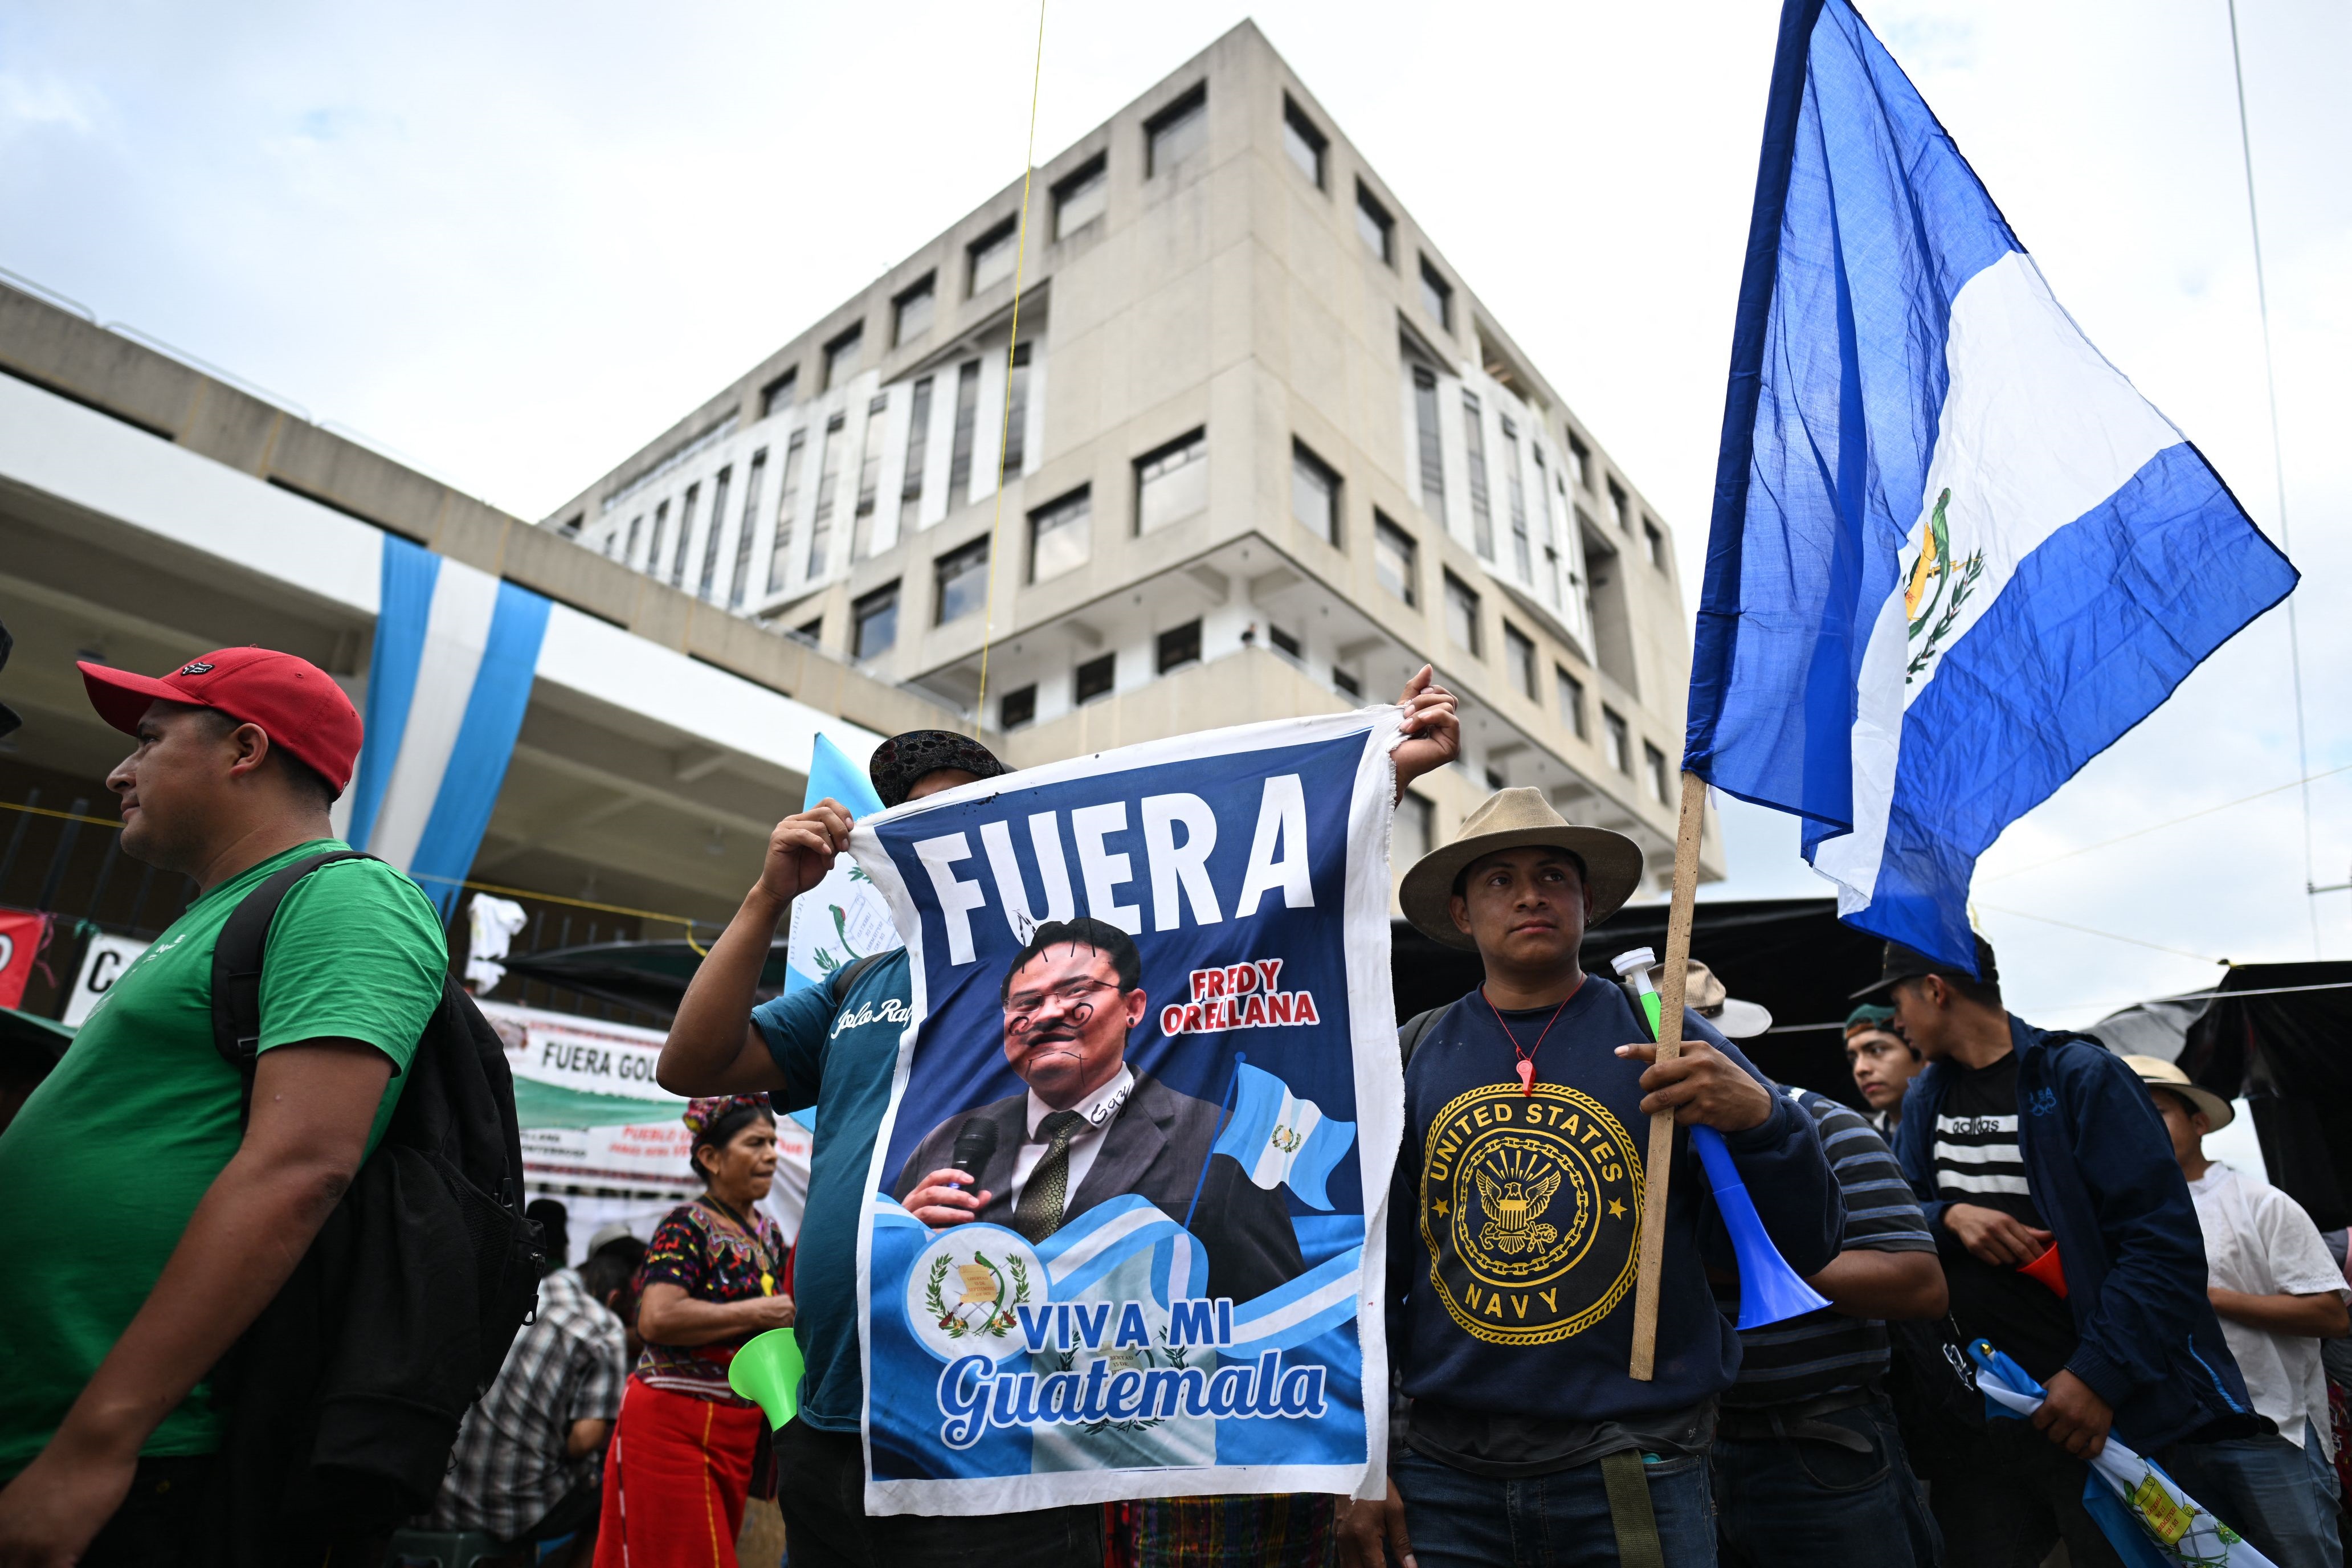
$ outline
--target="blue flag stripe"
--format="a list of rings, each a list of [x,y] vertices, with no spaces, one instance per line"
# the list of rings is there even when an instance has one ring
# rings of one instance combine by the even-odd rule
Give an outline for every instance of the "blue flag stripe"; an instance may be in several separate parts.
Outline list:
[[[409,869],[447,919],[455,906],[494,806],[528,703],[551,604],[547,598],[511,584],[501,582],[488,638],[456,741]]]
[[[352,788],[354,797],[345,839],[356,848],[366,849],[401,747],[415,692],[430,606],[441,559],[436,553],[388,533],[382,537],[379,607],[365,696],[364,742]]]

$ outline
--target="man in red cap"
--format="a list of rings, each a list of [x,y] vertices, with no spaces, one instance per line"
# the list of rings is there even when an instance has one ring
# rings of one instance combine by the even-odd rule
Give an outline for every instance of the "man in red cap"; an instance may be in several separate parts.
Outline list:
[[[243,647],[206,654],[156,679],[86,662],[79,667],[99,714],[139,742],[106,782],[121,797],[124,852],[198,884],[196,900],[122,975],[0,1141],[0,1314],[10,1347],[0,1402],[0,1565],[176,1564],[204,1549],[203,1502],[221,1427],[206,1373],[278,1290],[388,1121],[404,1069],[440,994],[447,947],[436,912],[415,884],[383,862],[360,858],[322,868],[294,885],[272,922],[259,997],[260,1035],[248,1110],[240,1074],[215,1051],[211,1006],[211,950],[225,921],[247,893],[280,867],[341,845],[328,814],[352,773],[362,727],[346,695],[316,666],[285,653]]]

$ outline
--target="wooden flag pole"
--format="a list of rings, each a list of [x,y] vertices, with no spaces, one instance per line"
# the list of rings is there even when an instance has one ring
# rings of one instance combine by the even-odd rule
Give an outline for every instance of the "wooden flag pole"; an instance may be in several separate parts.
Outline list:
[[[1681,794],[1669,921],[1660,992],[1661,1014],[1656,1057],[1662,1063],[1680,1056],[1699,850],[1706,791],[1703,780],[1685,771],[1680,776]],[[1638,1268],[1630,1376],[1640,1382],[1654,1378],[1659,1290],[1675,1124],[1671,1111],[1653,1116],[1646,1160],[1644,1197],[1640,1222]]]

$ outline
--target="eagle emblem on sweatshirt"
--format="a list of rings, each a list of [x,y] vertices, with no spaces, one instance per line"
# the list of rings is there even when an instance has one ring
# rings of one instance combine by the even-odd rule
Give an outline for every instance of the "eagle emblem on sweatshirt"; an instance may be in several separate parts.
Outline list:
[[[1475,1183],[1488,1216],[1479,1234],[1479,1244],[1508,1255],[1549,1247],[1559,1237],[1557,1227],[1538,1222],[1561,1184],[1563,1174],[1556,1169],[1542,1180],[1528,1180],[1520,1170],[1508,1164],[1498,1167],[1492,1175],[1485,1168],[1474,1172]]]

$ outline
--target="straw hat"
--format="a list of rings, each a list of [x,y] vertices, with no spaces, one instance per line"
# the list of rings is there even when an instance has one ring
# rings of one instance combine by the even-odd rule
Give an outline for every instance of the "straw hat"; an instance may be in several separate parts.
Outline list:
[[[2209,1119],[2209,1131],[2218,1131],[2234,1120],[2234,1106],[2218,1095],[2191,1082],[2183,1069],[2159,1058],[2138,1055],[2126,1055],[2120,1058],[2147,1084],[2180,1095]]]
[[[1402,913],[1418,930],[1449,946],[1475,951],[1475,941],[1454,926],[1448,908],[1455,880],[1472,862],[1496,852],[1529,846],[1558,847],[1576,855],[1583,862],[1591,906],[1587,925],[1596,925],[1618,910],[1639,887],[1643,868],[1642,851],[1629,837],[1605,829],[1570,825],[1555,810],[1539,789],[1522,786],[1497,791],[1465,821],[1455,839],[1423,857],[1404,876],[1399,895]]]
[[[1723,982],[1705,963],[1691,959],[1686,963],[1685,1005],[1711,1023],[1727,1037],[1737,1039],[1762,1035],[1772,1027],[1772,1015],[1761,1005],[1730,996]],[[1662,962],[1652,969],[1653,984],[1662,985],[1664,966]]]

